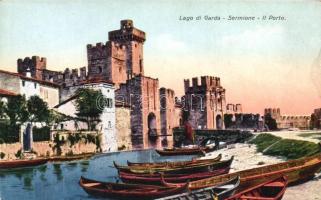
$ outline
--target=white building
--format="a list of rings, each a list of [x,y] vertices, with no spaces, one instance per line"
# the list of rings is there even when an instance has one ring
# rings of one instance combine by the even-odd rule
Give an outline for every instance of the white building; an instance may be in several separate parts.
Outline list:
[[[102,143],[101,145],[103,152],[112,151],[117,151],[116,127],[115,124],[115,89],[113,84],[109,82],[103,81],[87,81],[79,85],[68,88],[68,90],[73,92],[73,95],[69,94],[69,98],[63,101],[59,104],[54,107],[57,111],[66,115],[73,117],[77,117],[76,115],[75,100],[78,95],[74,92],[81,88],[88,88],[101,91],[104,96],[96,100],[97,106],[103,108],[103,105],[105,105],[102,115],[100,117],[101,122],[95,127],[102,133]],[[57,128],[67,130],[88,129],[87,124],[80,122],[76,124],[75,121],[68,121],[60,123]]]
[[[32,78],[29,76],[26,77],[16,73],[0,70],[0,89],[8,91],[16,94],[25,95],[27,99],[34,95],[38,95],[41,98],[46,102],[47,102],[49,108],[51,108],[59,103],[59,85],[52,82],[44,81]]]

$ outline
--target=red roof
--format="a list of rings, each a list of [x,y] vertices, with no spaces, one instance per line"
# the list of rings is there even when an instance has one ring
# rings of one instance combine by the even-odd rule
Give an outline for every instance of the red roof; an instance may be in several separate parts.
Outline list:
[[[0,90],[0,96],[10,97],[11,96],[17,96],[17,94],[13,92],[7,90],[1,89]]]
[[[22,78],[20,79],[28,80],[40,83],[44,85],[48,85],[54,87],[60,87],[60,85],[52,82],[41,80],[29,77],[27,77],[21,74],[7,71],[1,70],[0,69],[0,73],[2,73],[15,76],[18,77]]]

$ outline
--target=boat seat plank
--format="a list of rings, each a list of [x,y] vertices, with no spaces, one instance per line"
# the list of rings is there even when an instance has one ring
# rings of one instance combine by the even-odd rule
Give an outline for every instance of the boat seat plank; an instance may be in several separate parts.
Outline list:
[[[243,195],[239,198],[241,199],[252,200],[274,200],[274,198],[264,197],[256,197]]]
[[[284,183],[280,182],[271,182],[273,183],[269,183],[263,186],[267,187],[283,187],[284,185]]]
[[[99,183],[85,183],[87,184],[83,184],[88,187],[91,187],[96,186],[101,184]]]

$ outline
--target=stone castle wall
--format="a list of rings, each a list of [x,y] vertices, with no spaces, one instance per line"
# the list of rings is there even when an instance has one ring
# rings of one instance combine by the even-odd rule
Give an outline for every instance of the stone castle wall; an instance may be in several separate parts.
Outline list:
[[[136,76],[129,80],[127,80],[126,84],[121,84],[120,87],[116,92],[116,100],[123,101],[131,107],[131,135],[133,148],[137,148],[160,147],[160,140],[157,138],[160,134],[160,114],[159,107],[160,109],[159,92],[159,86],[158,79],[154,79],[149,77],[140,76]],[[155,128],[156,132],[150,131]]]
[[[184,110],[189,112],[189,121],[194,129],[224,129],[223,117],[226,112],[225,89],[221,86],[220,79],[221,78],[209,76],[202,76],[200,85],[197,77],[192,78],[192,85],[190,85],[190,80],[188,79],[184,80],[185,95],[183,99],[184,105]]]
[[[159,92],[160,94],[160,107],[161,127],[161,135],[165,135],[162,138],[162,146],[170,146],[170,148],[173,144],[173,128],[179,126],[179,124],[177,124],[177,120],[175,118],[175,103],[176,105],[175,98],[175,93],[173,90],[164,88],[160,88]]]
[[[132,148],[131,134],[130,113],[130,107],[123,105],[116,105],[116,130],[117,140],[118,150],[131,150]]]

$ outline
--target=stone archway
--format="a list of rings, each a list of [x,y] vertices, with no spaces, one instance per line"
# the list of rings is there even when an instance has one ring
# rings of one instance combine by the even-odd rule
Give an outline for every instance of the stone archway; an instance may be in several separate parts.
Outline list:
[[[223,123],[222,116],[221,115],[217,115],[216,118],[216,129],[222,129],[223,127]]]
[[[157,143],[157,130],[156,115],[152,112],[150,113],[149,114],[147,119],[148,129],[148,136],[149,146],[151,146],[155,147]]]

